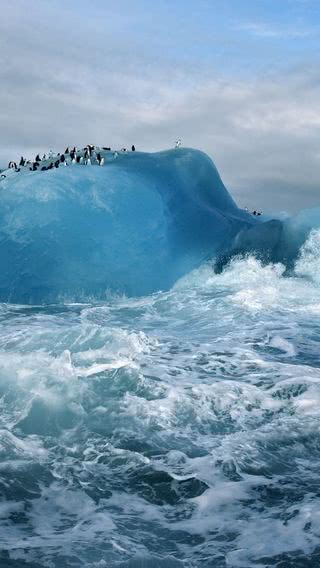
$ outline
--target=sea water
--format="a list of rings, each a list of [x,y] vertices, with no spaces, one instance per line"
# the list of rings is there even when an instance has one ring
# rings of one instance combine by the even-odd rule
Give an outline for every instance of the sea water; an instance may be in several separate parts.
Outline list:
[[[216,275],[209,261],[177,283],[170,291],[138,298],[112,297],[97,303],[42,306],[1,305],[0,360],[1,427],[0,434],[0,551],[1,566],[15,567],[172,567],[319,567],[320,509],[319,477],[320,457],[320,371],[319,367],[320,295],[319,281],[320,235],[313,232],[303,250],[292,276],[285,277],[283,264],[263,265],[252,256],[233,260],[223,273]]]

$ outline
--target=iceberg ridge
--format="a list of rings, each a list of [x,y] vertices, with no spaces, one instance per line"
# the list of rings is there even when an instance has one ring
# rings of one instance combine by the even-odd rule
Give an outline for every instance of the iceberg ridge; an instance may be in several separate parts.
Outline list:
[[[236,206],[222,182],[218,172],[210,158],[198,150],[182,148],[152,154],[139,152],[119,153],[116,160],[109,159],[110,153],[105,153],[105,167],[85,167],[77,165],[52,170],[13,174],[2,180],[0,186],[0,301],[33,303],[54,302],[62,297],[77,300],[90,296],[101,297],[107,290],[128,295],[142,295],[171,287],[176,280],[197,266],[204,260],[227,249],[239,231],[257,224],[257,220]]]

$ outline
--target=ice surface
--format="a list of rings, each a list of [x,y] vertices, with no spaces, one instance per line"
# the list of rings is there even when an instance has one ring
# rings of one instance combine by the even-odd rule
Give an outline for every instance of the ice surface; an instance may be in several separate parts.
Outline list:
[[[73,165],[43,172],[22,171],[16,174],[12,172],[0,184],[0,300],[15,302],[51,302],[60,298],[79,299],[89,296],[100,297],[108,290],[129,295],[142,295],[171,287],[177,279],[199,265],[204,260],[228,248],[239,231],[256,224],[257,220],[237,207],[224,186],[216,168],[208,156],[198,150],[181,149],[155,153],[121,153],[113,160],[107,152],[105,167]]]

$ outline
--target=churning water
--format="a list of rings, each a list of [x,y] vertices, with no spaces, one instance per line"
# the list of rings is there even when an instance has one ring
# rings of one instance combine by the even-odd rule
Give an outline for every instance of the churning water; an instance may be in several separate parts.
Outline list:
[[[318,567],[320,563],[320,286],[320,235],[313,231],[290,277],[285,276],[282,264],[262,266],[254,257],[236,259],[220,274],[215,274],[210,262],[183,278],[171,291],[134,299],[111,297],[100,303],[39,306],[1,305],[0,360],[0,491],[0,565],[6,568],[39,567],[57,568],[76,567],[235,567]]]

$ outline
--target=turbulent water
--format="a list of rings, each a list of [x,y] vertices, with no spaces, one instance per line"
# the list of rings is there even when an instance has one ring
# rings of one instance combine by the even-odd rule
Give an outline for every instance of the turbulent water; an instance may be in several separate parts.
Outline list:
[[[262,265],[255,257],[236,258],[218,275],[209,261],[185,277],[169,291],[137,298],[112,296],[99,303],[28,306],[3,304],[1,309],[0,354],[1,427],[0,434],[0,565],[4,567],[149,567],[258,568],[318,567],[320,563],[320,406],[320,278],[320,234],[314,231],[301,251],[293,273],[289,277],[281,264]]]

